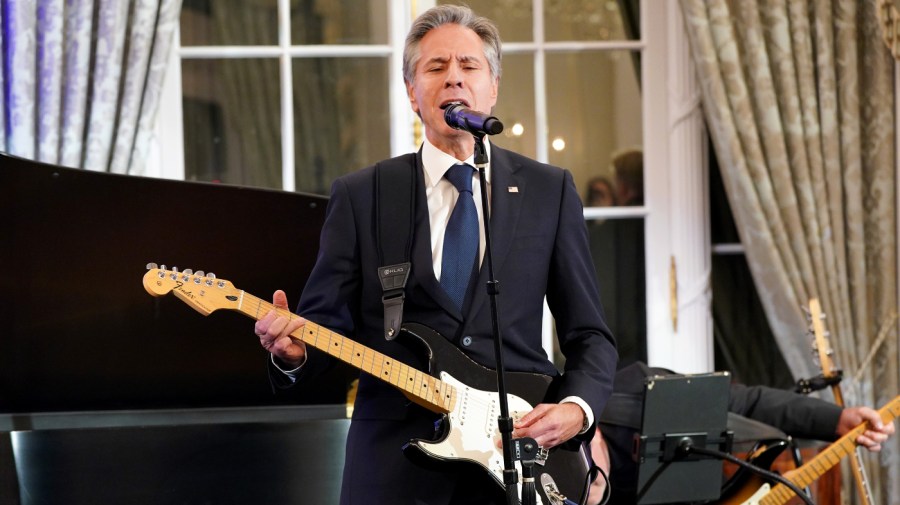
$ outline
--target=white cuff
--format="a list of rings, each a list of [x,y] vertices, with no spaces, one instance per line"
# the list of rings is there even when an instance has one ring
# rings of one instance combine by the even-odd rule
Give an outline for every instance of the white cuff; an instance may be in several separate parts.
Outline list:
[[[574,403],[580,407],[583,411],[587,419],[586,429],[580,431],[579,434],[583,434],[587,432],[593,425],[594,417],[591,409],[588,405],[582,398],[575,396],[570,396],[561,400],[560,403]]]
[[[291,370],[285,370],[278,365],[274,360],[274,355],[270,353],[270,359],[275,368],[287,376],[292,383],[296,382],[298,374],[300,370],[307,361],[307,357],[305,354],[303,361],[298,366]]]

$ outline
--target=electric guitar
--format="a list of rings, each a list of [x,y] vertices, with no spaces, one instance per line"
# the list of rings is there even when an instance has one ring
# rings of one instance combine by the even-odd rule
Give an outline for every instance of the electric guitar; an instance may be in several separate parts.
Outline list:
[[[307,320],[304,326],[295,331],[291,336],[360,370],[368,373],[396,387],[412,401],[443,416],[443,431],[436,440],[413,439],[405,448],[439,461],[470,462],[481,466],[503,490],[504,457],[496,442],[501,439],[496,420],[500,412],[495,372],[474,362],[437,332],[418,324],[403,325],[400,334],[425,346],[429,360],[428,374]],[[143,278],[143,286],[151,295],[159,297],[171,293],[205,316],[219,309],[233,310],[257,320],[273,310],[286,317],[298,316],[234,287],[231,282],[198,272],[159,269],[152,262]],[[572,440],[548,450],[536,450],[533,467],[537,504],[560,505],[568,500],[581,504],[587,499],[589,462],[584,444]],[[531,373],[509,372],[506,377],[509,414],[516,420],[543,400],[551,381],[551,377]],[[515,462],[521,475],[523,464]]]
[[[839,376],[841,372],[835,365],[832,359],[833,351],[829,342],[824,325],[825,314],[822,312],[820,303],[817,298],[810,298],[809,303],[809,315],[814,337],[814,345],[824,379],[831,379]],[[862,505],[869,505],[873,503],[870,487],[861,456],[859,448],[854,448],[850,461],[852,471]],[[836,404],[841,407],[845,407],[842,393],[839,383],[834,383],[831,387]]]
[[[782,476],[801,489],[814,482],[835,465],[844,457],[856,450],[856,438],[867,429],[869,423],[863,423],[851,430],[799,468],[787,472]],[[796,495],[789,487],[779,483],[773,487],[768,483],[764,483],[754,492],[752,487],[747,486],[746,492],[736,494],[728,500],[724,500],[719,503],[726,505],[781,505],[786,503]],[[900,413],[900,396],[897,396],[878,411],[883,423],[891,423]]]

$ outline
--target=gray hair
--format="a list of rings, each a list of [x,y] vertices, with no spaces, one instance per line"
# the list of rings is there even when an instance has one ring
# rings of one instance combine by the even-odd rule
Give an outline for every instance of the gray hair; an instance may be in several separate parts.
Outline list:
[[[489,64],[492,78],[497,79],[501,76],[501,42],[498,29],[490,19],[476,15],[469,7],[456,5],[439,5],[428,10],[415,20],[407,36],[403,56],[403,74],[406,81],[412,83],[414,79],[416,66],[420,57],[419,44],[428,32],[445,24],[456,24],[472,30],[481,38],[484,46],[484,55]]]

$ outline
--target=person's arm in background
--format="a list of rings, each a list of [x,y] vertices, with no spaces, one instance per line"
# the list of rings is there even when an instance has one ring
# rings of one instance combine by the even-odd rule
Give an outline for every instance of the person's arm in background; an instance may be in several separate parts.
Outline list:
[[[863,422],[871,422],[870,427],[855,441],[871,451],[881,450],[881,444],[889,438],[895,431],[893,423],[886,424],[882,423],[876,411],[868,407],[854,407],[842,408],[829,402],[789,391],[761,386],[748,386],[734,383],[731,387],[729,410],[733,412],[773,426],[794,437],[831,441],[838,438]]]

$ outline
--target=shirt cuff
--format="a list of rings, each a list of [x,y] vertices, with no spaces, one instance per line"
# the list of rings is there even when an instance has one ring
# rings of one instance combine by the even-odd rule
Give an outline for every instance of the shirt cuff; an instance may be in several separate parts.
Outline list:
[[[303,361],[295,368],[290,370],[286,370],[281,367],[274,359],[274,355],[270,353],[270,359],[274,367],[279,371],[285,375],[289,379],[291,383],[295,383],[299,374],[300,370],[305,364],[307,360],[307,356],[305,354]]]
[[[579,435],[588,432],[593,425],[594,421],[593,413],[591,409],[585,401],[579,397],[575,396],[570,396],[561,400],[560,403],[574,403],[580,407],[583,411],[587,419],[586,428],[580,431]]]

